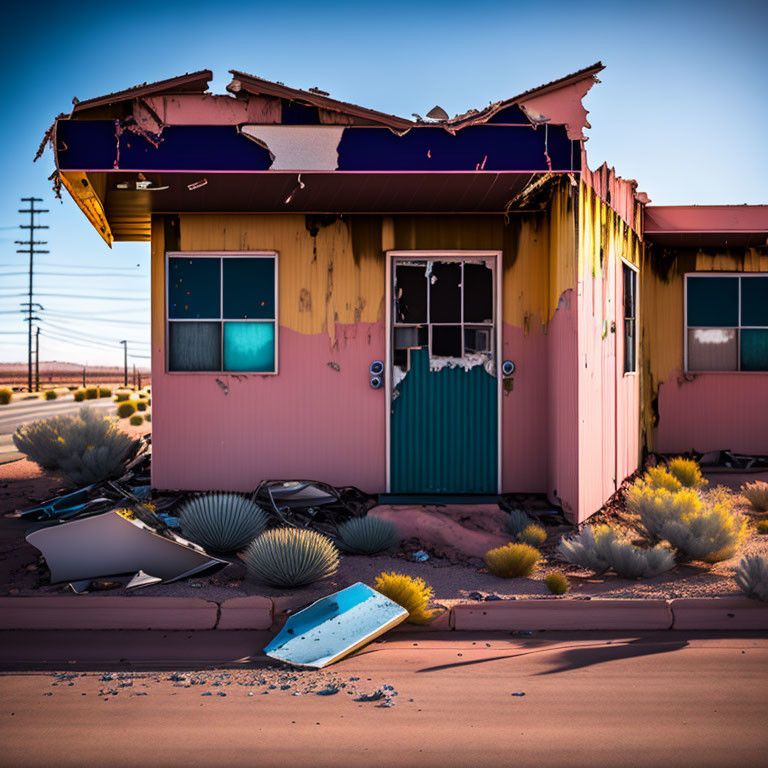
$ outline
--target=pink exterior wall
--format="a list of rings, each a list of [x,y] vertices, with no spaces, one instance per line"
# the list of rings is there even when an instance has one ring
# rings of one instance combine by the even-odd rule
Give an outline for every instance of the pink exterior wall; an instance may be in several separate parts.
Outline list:
[[[748,454],[768,454],[768,373],[750,373],[686,374],[679,371],[660,384],[658,398],[659,421],[656,433],[655,449],[665,454],[691,451],[704,452],[727,449]]]
[[[153,360],[153,484],[165,489],[251,491],[263,479],[315,479],[337,485],[354,484],[371,493],[385,489],[385,453],[384,390],[374,390],[369,387],[368,367],[374,359],[384,359],[384,328],[382,323],[361,323],[336,327],[338,347],[331,350],[327,334],[304,335],[281,326],[279,340],[279,376],[187,374],[165,374],[161,350]],[[217,378],[229,388],[227,395],[217,383]],[[338,364],[338,372],[328,363]]]

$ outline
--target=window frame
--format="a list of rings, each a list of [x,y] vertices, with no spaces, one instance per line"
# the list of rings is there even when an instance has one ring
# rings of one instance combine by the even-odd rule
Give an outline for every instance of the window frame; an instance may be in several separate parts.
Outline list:
[[[634,370],[630,371],[624,370],[626,363],[626,336],[625,325],[627,317],[624,302],[624,273],[622,268],[622,282],[621,286],[622,292],[622,337],[623,341],[622,356],[623,354],[622,366],[623,376],[625,377],[638,375],[640,345],[638,329],[640,326],[639,320],[640,304],[640,271],[638,266],[621,257],[621,265],[631,270],[634,274],[634,313],[633,317],[634,323]]]
[[[169,375],[240,375],[277,376],[279,371],[279,255],[277,251],[269,250],[247,251],[234,251],[214,250],[212,251],[166,251],[165,256],[163,293],[164,319],[165,373]],[[219,294],[219,318],[169,318],[169,272],[170,258],[185,258],[218,258],[221,263]],[[224,289],[223,272],[223,260],[229,258],[265,258],[272,259],[274,263],[274,318],[225,318],[223,294]],[[187,323],[192,322],[218,322],[221,326],[221,358],[222,370],[209,370],[179,371],[170,369],[170,324],[173,322]],[[227,322],[274,323],[274,371],[229,371],[224,369],[224,327]]]
[[[768,272],[725,272],[709,271],[707,272],[686,272],[683,276],[684,295],[683,300],[684,372],[696,375],[702,374],[711,375],[756,375],[768,375],[768,370],[742,370],[741,365],[741,330],[768,330],[768,325],[758,326],[742,325],[742,306],[741,302],[742,290],[741,278],[751,278],[755,277],[768,280]],[[739,324],[735,326],[688,326],[688,282],[690,277],[701,278],[726,278],[737,279],[738,293],[737,319]],[[737,362],[737,368],[732,370],[706,370],[689,368],[689,348],[688,337],[690,328],[695,329],[724,329],[736,331]]]

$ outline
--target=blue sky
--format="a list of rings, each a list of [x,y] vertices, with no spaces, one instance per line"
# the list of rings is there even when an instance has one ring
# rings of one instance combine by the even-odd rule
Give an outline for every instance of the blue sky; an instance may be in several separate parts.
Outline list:
[[[26,257],[15,252],[20,234],[19,196],[44,197],[50,254],[41,256],[36,290],[43,307],[41,359],[121,365],[120,339],[127,338],[133,362],[146,365],[149,346],[149,244],[117,243],[110,252],[64,192],[63,204],[54,200],[47,178],[53,169],[51,155],[31,163],[41,136],[58,113],[70,111],[72,97],[87,98],[206,67],[214,71],[213,92],[224,92],[230,67],[302,88],[318,86],[337,98],[403,115],[424,114],[436,103],[452,114],[510,96],[601,60],[607,67],[585,101],[592,127],[587,148],[592,168],[607,160],[624,177],[635,178],[656,204],[768,204],[768,98],[767,3],[756,0],[723,2],[513,2],[324,2],[243,3],[149,2],[138,0],[128,3],[25,3],[4,12],[0,51],[5,90],[0,157],[3,179],[0,202],[0,361],[26,360],[26,326],[17,312],[26,286]]]

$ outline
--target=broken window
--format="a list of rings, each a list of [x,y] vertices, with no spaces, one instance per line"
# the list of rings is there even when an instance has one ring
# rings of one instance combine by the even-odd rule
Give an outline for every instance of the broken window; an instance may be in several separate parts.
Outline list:
[[[728,275],[711,273],[686,275],[686,371],[768,371],[768,275]]]
[[[276,314],[276,255],[272,253],[230,256],[173,255],[168,258],[167,290],[168,294],[168,371],[223,372],[229,371],[267,373],[276,372],[277,319]]]
[[[432,325],[432,355],[438,357],[462,357],[462,325]]]
[[[463,290],[464,302],[464,322],[481,323],[493,323],[493,271],[483,263],[465,263],[464,268]]]
[[[425,273],[425,265],[404,265],[396,265],[396,322],[405,323],[423,323],[427,321],[427,277]]]
[[[623,264],[624,346],[624,373],[636,373],[636,286],[637,272],[627,265]]]

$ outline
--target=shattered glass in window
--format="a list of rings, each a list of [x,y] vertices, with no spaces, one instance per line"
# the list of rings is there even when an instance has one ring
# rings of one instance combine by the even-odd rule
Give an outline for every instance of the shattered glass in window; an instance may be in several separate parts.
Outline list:
[[[482,263],[465,263],[463,284],[464,292],[464,322],[485,323],[491,323],[493,319],[493,271]]]
[[[432,346],[431,355],[438,357],[462,357],[462,338],[460,325],[436,325],[432,327]]]
[[[461,311],[462,307],[461,286],[462,264],[453,262],[433,262],[431,273],[429,277],[430,295],[430,323],[461,323]]]
[[[420,265],[397,265],[395,286],[396,296],[396,322],[409,323],[422,323],[427,321],[427,285],[426,264]]]
[[[168,317],[172,319],[183,318],[198,318],[211,319],[220,317],[220,258],[198,258],[170,257],[168,261]]]

